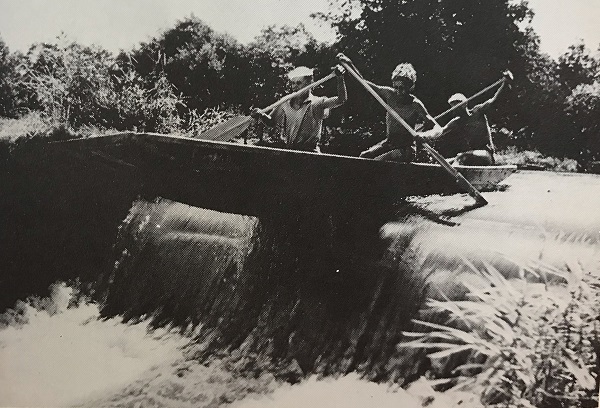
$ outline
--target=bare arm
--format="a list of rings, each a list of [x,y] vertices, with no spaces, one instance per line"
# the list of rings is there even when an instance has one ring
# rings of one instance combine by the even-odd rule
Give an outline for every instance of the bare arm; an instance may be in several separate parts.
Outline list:
[[[417,103],[421,110],[420,115],[422,116],[424,124],[420,127],[417,127],[417,129],[421,129],[431,124],[431,129],[424,131],[417,131],[417,135],[425,139],[431,140],[436,139],[441,136],[443,129],[437,122],[428,112],[422,102],[415,98],[415,103]]]
[[[270,126],[268,130],[269,138],[272,140],[281,140],[281,136],[282,128],[285,127],[286,117],[285,113],[280,106],[274,109],[269,116],[270,120],[268,124]]]
[[[258,108],[254,108],[251,113],[250,116],[255,120],[259,120],[266,125],[270,127],[274,125],[273,117],[263,112]]]
[[[458,127],[459,123],[459,117],[455,117],[449,121],[442,129],[442,134],[444,134],[448,133],[454,129],[455,129]]]
[[[335,67],[337,79],[337,89],[338,95],[335,97],[327,98],[323,104],[323,109],[328,109],[337,107],[343,104],[347,101],[347,91],[344,78],[345,70],[341,65]]]
[[[504,88],[506,83],[504,80],[500,86],[492,97],[486,101],[482,103],[475,106],[472,110],[475,111],[485,111],[489,109],[493,103],[495,103],[498,97]]]
[[[377,93],[380,96],[385,100],[388,101],[389,93],[394,91],[393,88],[379,85],[372,82],[368,80],[365,80]],[[363,79],[364,79],[363,75],[360,72],[349,58],[342,53],[337,55],[338,61],[342,64],[346,64],[352,69]]]
[[[366,80],[365,82],[366,82],[375,90],[377,94],[383,98],[387,103],[390,99],[390,95],[394,93],[395,91],[392,87],[380,85],[374,83],[370,81]]]

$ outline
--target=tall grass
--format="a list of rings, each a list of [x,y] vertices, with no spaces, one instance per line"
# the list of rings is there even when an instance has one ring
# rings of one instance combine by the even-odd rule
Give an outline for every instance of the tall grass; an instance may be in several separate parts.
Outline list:
[[[234,109],[229,109],[209,108],[200,113],[196,110],[191,110],[189,113],[189,117],[185,126],[182,130],[184,134],[190,137],[195,137],[215,126],[228,120],[241,113]]]
[[[529,407],[597,406],[600,366],[600,277],[583,272],[577,263],[566,265],[560,284],[549,284],[524,278],[508,280],[491,266],[481,269],[472,268],[473,272],[485,279],[487,285],[480,287],[471,286],[465,301],[429,300],[425,312],[431,315],[446,316],[446,323],[440,324],[416,319],[413,323],[427,330],[403,333],[411,340],[401,344],[405,347],[426,350],[433,366],[428,376],[438,379],[445,376],[449,386],[455,390],[469,390],[481,395],[481,402],[486,405],[501,404],[512,407],[518,406]],[[556,270],[538,264],[539,275],[556,274]]]

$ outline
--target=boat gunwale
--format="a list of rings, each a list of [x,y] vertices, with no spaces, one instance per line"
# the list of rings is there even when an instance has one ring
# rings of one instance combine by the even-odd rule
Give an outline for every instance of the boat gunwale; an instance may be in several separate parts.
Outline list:
[[[411,165],[426,168],[442,168],[440,164],[434,163],[414,162],[406,163],[390,161],[383,161],[367,158],[327,153],[321,153],[306,151],[300,151],[273,147],[252,145],[220,141],[198,139],[185,136],[160,134],[155,133],[119,132],[105,135],[98,135],[80,138],[51,142],[53,144],[78,144],[91,141],[107,140],[111,139],[121,141],[139,141],[147,138],[153,141],[166,141],[164,142],[184,145],[190,143],[199,147],[205,147],[223,150],[230,150],[259,153],[260,151],[297,156],[312,156],[318,160],[329,158],[340,160],[347,160],[378,163],[377,166],[402,166]],[[516,172],[518,169],[517,165],[500,165],[477,166],[467,165],[452,165],[456,170],[475,170],[484,171],[503,170]]]

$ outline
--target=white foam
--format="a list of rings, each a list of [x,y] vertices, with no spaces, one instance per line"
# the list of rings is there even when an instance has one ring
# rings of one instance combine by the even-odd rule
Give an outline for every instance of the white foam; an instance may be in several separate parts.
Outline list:
[[[401,389],[393,390],[387,385],[361,380],[357,374],[351,374],[337,379],[318,380],[315,376],[300,384],[291,386],[283,386],[270,395],[264,396],[259,399],[247,398],[237,403],[230,405],[231,408],[275,408],[281,407],[292,408],[319,407],[328,408],[332,407],[361,408],[365,407],[392,408],[404,407],[408,408],[421,407],[420,400]]]
[[[96,304],[85,304],[72,308],[67,307],[72,295],[72,289],[64,285],[59,285],[54,288],[50,306],[41,311],[27,305],[25,312],[29,321],[21,327],[11,326],[0,331],[0,406],[62,406],[101,391],[128,384],[154,365],[170,360],[174,361],[181,357],[180,347],[186,342],[184,338],[163,332],[149,335],[147,324],[125,325],[114,319],[103,321],[98,320],[99,310]]]

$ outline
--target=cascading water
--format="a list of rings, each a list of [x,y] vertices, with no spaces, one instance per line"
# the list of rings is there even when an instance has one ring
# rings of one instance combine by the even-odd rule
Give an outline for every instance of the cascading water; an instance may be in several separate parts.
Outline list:
[[[306,212],[311,218],[276,218],[264,221],[251,217],[219,213],[162,200],[153,203],[136,202],[120,230],[120,239],[116,246],[120,255],[108,283],[103,313],[108,316],[122,315],[127,319],[151,315],[156,325],[176,325],[185,329],[199,325],[203,327],[199,342],[208,344],[202,354],[207,356],[226,350],[242,349],[248,353],[262,353],[267,357],[298,364],[302,375],[313,373],[342,373],[359,369],[374,378],[398,380],[408,375],[400,367],[388,368],[390,359],[401,360],[396,354],[395,345],[419,306],[422,287],[417,275],[409,273],[408,259],[400,252],[386,254],[381,260],[340,259],[331,238],[334,234],[327,216],[319,217],[313,212]]]
[[[276,202],[258,217],[220,213],[162,199],[151,201],[136,198],[136,175],[116,175],[111,167],[73,171],[42,165],[32,159],[1,180],[11,194],[2,197],[3,221],[3,307],[12,306],[15,300],[42,293],[54,281],[78,280],[98,303],[104,318],[113,317],[132,323],[149,321],[152,327],[176,327],[185,334],[194,333],[185,360],[207,362],[230,354],[239,360],[269,361],[262,366],[292,383],[314,373],[336,375],[356,371],[372,380],[402,383],[420,373],[423,354],[397,347],[427,297],[462,299],[466,292],[464,283],[478,284],[472,269],[492,265],[507,277],[519,277],[532,261],[563,270],[566,263],[575,262],[582,269],[598,272],[599,181],[594,177],[528,173],[514,176],[509,191],[489,193],[490,206],[448,220],[444,215],[457,215],[457,208],[445,209],[451,201],[460,209],[469,198],[461,196],[418,200],[382,213],[380,208],[360,205],[351,210],[322,212],[318,202]],[[177,366],[177,375],[195,371]],[[134,388],[138,396],[143,394],[144,384]],[[3,351],[11,347],[11,340],[3,344]]]

